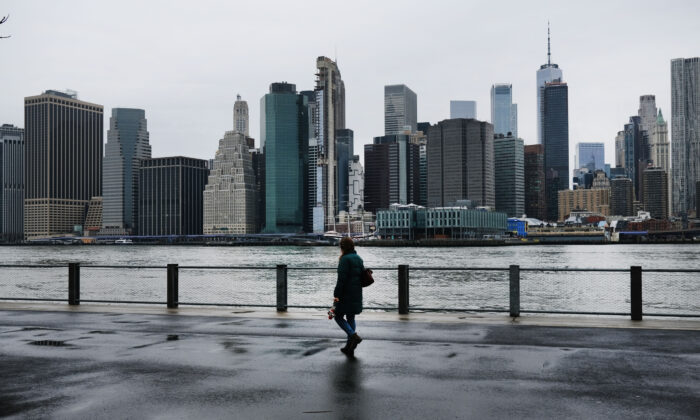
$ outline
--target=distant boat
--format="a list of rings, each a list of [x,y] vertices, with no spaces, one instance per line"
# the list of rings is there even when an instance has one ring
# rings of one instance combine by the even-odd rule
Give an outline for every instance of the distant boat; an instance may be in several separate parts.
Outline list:
[[[122,238],[118,239],[113,243],[118,244],[133,244],[133,241],[130,239],[125,238]]]

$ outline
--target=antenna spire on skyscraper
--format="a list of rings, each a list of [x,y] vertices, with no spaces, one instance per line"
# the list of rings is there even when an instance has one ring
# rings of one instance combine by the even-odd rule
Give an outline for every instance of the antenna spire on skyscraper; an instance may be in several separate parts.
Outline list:
[[[547,52],[548,58],[548,65],[551,65],[551,53],[550,34],[550,24],[548,20],[548,54]]]

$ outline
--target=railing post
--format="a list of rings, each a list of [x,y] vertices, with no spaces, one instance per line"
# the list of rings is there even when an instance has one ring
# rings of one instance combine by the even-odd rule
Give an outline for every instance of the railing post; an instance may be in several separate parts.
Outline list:
[[[398,268],[398,304],[399,314],[409,314],[409,265],[399,265]]]
[[[631,306],[631,319],[637,321],[642,321],[642,266],[631,266],[630,272],[631,276],[631,281],[630,288],[631,294],[630,298]]]
[[[510,317],[519,317],[520,313],[520,269],[519,265],[510,265],[509,268],[510,297]]]
[[[69,263],[68,268],[68,305],[80,305],[80,263]]]
[[[178,308],[179,302],[179,271],[178,264],[167,264],[167,307],[171,309]]]
[[[277,303],[276,308],[278,312],[287,312],[287,265],[283,264],[276,265]]]

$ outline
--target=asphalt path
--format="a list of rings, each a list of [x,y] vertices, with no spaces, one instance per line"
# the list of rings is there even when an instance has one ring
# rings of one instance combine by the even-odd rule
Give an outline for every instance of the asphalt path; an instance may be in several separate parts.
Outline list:
[[[0,416],[14,418],[150,418],[321,419],[472,418],[698,418],[700,414],[700,332],[687,330],[561,327],[459,323],[363,321],[362,314],[358,318],[358,331],[364,338],[353,359],[347,359],[338,349],[345,343],[341,331],[334,322],[323,319],[303,319],[56,312],[0,310]]]

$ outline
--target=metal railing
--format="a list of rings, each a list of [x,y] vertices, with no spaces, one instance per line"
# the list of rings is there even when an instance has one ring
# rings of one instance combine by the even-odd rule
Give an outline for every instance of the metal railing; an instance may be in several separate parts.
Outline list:
[[[378,281],[363,290],[364,308],[370,310],[397,310],[401,315],[413,311],[468,312],[504,312],[515,318],[524,313],[573,314],[630,316],[634,320],[641,320],[643,316],[700,317],[700,269],[646,269],[636,266],[625,269],[554,268],[525,268],[514,264],[506,268],[482,267],[414,267],[401,266],[372,268]],[[174,263],[163,266],[129,266],[85,265],[70,263],[66,265],[0,265],[0,300],[33,301],[66,301],[66,273],[68,282],[68,304],[95,303],[161,304],[173,309],[183,305],[275,308],[280,311],[296,308],[322,309],[329,307],[337,269],[329,267],[247,266],[180,266]]]

